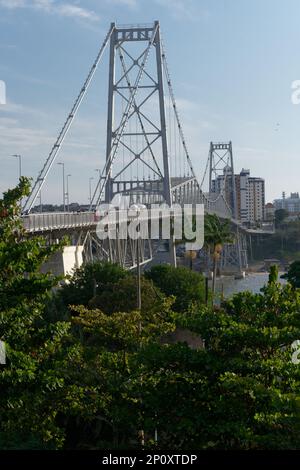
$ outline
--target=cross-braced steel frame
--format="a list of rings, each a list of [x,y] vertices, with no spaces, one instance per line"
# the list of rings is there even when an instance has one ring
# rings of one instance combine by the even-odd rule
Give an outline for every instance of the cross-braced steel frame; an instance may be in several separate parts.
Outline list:
[[[167,142],[162,63],[162,54],[159,22],[155,21],[153,26],[119,27],[112,25],[113,32],[110,38],[109,77],[108,95],[106,160],[105,176],[105,202],[110,203],[116,193],[133,193],[132,182],[121,178],[129,168],[138,161],[147,167],[155,177],[155,181],[147,180],[147,185],[144,180],[134,182],[136,191],[144,190],[148,185],[151,189],[155,186],[167,204],[171,206],[171,187],[169,161]],[[130,156],[130,160],[116,174],[112,173],[111,157],[117,146],[124,147]],[[155,93],[158,97],[159,126],[147,113],[146,106]],[[119,123],[114,123],[115,107],[115,100],[117,94],[125,101],[127,107],[123,114]],[[135,57],[127,45],[134,42],[145,42],[145,48]],[[154,49],[156,58],[156,70],[147,70],[146,61],[151,49]],[[137,76],[142,75],[147,77],[147,84],[139,83],[136,86],[132,78],[133,69],[137,72]],[[137,118],[139,125],[138,129],[129,130],[127,125],[121,127],[124,120],[128,121]],[[133,143],[138,138],[143,138],[144,145],[138,150],[125,139],[130,136]],[[159,141],[161,144],[162,164],[158,160],[154,147]],[[142,101],[136,101],[139,89],[144,92]],[[121,71],[120,76],[116,77],[116,65],[117,61]],[[143,157],[147,154],[151,156],[150,162]],[[125,59],[131,63],[127,66]]]
[[[233,157],[232,144],[231,142],[225,143],[216,143],[210,142],[209,161],[209,193],[212,193],[213,180],[217,180],[218,176],[223,175],[224,177],[221,191],[232,209],[233,218],[237,219],[238,216],[237,211],[237,200],[235,179],[234,170]]]

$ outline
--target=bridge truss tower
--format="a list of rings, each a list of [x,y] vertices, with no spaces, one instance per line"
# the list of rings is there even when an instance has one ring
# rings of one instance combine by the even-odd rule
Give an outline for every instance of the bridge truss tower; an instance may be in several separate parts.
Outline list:
[[[94,202],[99,203],[103,193],[103,198],[106,203],[110,203],[116,194],[135,195],[138,200],[130,202],[154,202],[147,200],[146,194],[155,194],[170,206],[172,202],[171,191],[171,183],[166,120],[166,108],[164,100],[163,57],[159,22],[155,21],[153,25],[123,26],[110,25],[113,31],[110,40],[107,127],[105,172],[99,184],[101,188],[96,188]]]
[[[209,193],[223,193],[225,199],[228,203],[232,211],[232,216],[234,219],[238,219],[237,196],[234,169],[233,158],[232,143],[231,141],[227,143],[210,143],[209,158]]]
[[[223,143],[210,142],[209,159],[209,192],[210,196],[213,194],[223,195],[224,198],[231,210],[232,217],[236,222],[238,219],[238,206],[236,182],[234,170],[232,142]],[[230,244],[224,244],[221,259],[221,269],[224,271],[232,271],[237,270],[241,272],[248,267],[247,250],[247,243],[245,234],[236,226],[235,231],[234,242]]]

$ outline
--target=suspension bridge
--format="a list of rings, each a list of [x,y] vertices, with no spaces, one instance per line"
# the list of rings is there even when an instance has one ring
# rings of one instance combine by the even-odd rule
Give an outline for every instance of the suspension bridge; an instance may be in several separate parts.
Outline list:
[[[175,97],[159,22],[155,20],[154,24],[136,25],[118,25],[112,23],[95,60],[58,136],[34,183],[30,194],[23,206],[22,215],[24,226],[32,236],[42,233],[46,236],[49,243],[56,243],[58,239],[67,234],[71,240],[71,246],[66,248],[65,270],[96,258],[107,259],[134,268],[138,262],[146,263],[152,258],[157,242],[150,239],[138,243],[134,240],[108,239],[100,241],[96,234],[96,227],[100,217],[98,209],[104,203],[109,204],[117,197],[127,198],[130,205],[139,204],[149,208],[151,204],[164,203],[171,207],[175,204],[203,204],[206,213],[216,214],[222,219],[230,219],[235,231],[235,242],[225,246],[222,256],[222,267],[231,266],[240,271],[247,267],[247,248],[246,243],[247,229],[238,221],[232,146],[230,142],[211,144],[206,166],[200,182],[194,170]],[[74,121],[107,49],[109,54],[106,147],[105,162],[90,202],[89,211],[78,213],[69,212],[57,213],[32,213],[35,204]],[[217,193],[212,191],[212,180],[219,170],[226,168],[223,188]],[[170,261],[176,265],[175,244],[170,243]],[[205,193],[203,186],[207,176],[209,180],[209,190]]]

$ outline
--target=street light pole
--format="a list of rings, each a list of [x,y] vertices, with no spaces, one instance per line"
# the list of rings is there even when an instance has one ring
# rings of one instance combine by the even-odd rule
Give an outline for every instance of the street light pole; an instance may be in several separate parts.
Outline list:
[[[65,212],[65,164],[61,162],[58,162],[57,164],[62,166],[63,185],[63,212]]]
[[[22,175],[22,159],[21,155],[17,154],[13,154],[15,155],[11,155],[12,157],[20,159],[19,160],[19,182]],[[22,197],[20,200],[20,211],[22,211]]]
[[[96,172],[98,172],[99,176],[97,183],[97,185],[99,181],[99,195],[101,191],[100,177],[101,179],[101,169],[95,169]]]
[[[141,244],[140,245],[141,232],[139,232],[138,234],[137,232],[136,249],[136,256],[137,262],[136,260],[137,270],[137,307],[140,312],[141,310],[142,305],[141,292],[141,262],[140,258]],[[146,206],[142,204],[135,204],[131,206],[131,207],[128,214],[129,218],[130,219],[134,220],[138,220],[140,216],[142,210],[146,209]],[[139,328],[140,334],[142,329],[141,322],[139,324]]]
[[[142,305],[141,292],[141,276],[140,257],[140,234],[138,234],[137,243],[137,288],[137,307],[140,312],[141,310]],[[141,334],[141,323],[139,326],[140,332]]]
[[[89,200],[91,205],[92,199],[92,194],[91,181],[95,178],[91,177],[89,179]]]
[[[66,181],[67,185],[67,189],[66,193],[67,199],[67,210],[69,213],[69,177],[73,176],[70,174],[68,174],[67,177]]]
[[[19,159],[19,179],[22,175],[22,159],[21,155],[17,154],[13,154],[15,155],[11,155],[11,156]]]
[[[136,247],[137,253],[136,252],[137,258],[137,308],[140,314],[140,318],[138,324],[138,331],[140,342],[140,348],[141,346],[142,323],[141,310],[142,305],[141,292],[141,278],[140,255],[140,246],[141,228],[137,234],[137,243]],[[128,215],[129,219],[136,220],[138,221],[141,213],[141,209],[146,209],[146,206],[141,204],[133,204],[129,210]],[[142,446],[144,446],[145,440],[145,433],[143,427],[139,432],[139,437],[141,441]],[[142,395],[139,396],[142,402]]]
[[[40,208],[40,212],[44,211],[43,210],[42,205],[42,196],[41,191],[40,189],[39,196]]]

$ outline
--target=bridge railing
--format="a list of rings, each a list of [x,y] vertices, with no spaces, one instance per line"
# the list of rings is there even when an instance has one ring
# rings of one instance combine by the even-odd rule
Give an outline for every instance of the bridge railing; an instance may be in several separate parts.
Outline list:
[[[54,230],[69,229],[79,227],[87,227],[95,225],[104,217],[109,214],[105,211],[101,213],[97,212],[59,212],[47,213],[31,214],[22,216],[23,226],[27,232],[44,232]],[[107,220],[110,224],[125,222],[129,220],[127,210],[112,211],[112,212]],[[148,217],[148,211],[147,214],[143,214],[139,216],[139,220],[142,220]]]
[[[48,213],[32,214],[26,215],[22,217],[23,225],[26,231],[31,232],[40,232],[47,231],[55,229],[63,229],[87,226],[97,223],[97,218],[94,212],[79,212],[81,213],[73,212],[55,212],[53,213]]]

